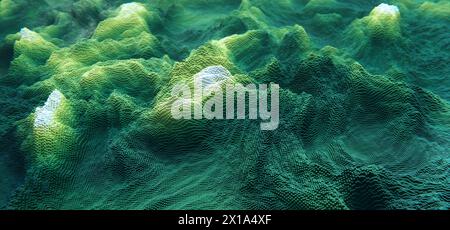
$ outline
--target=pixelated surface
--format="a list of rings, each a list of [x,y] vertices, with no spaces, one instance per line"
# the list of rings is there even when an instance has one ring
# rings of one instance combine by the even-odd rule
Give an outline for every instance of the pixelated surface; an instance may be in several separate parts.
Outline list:
[[[53,1],[0,0],[0,190],[0,208],[8,209],[372,209],[450,209],[450,64],[450,3],[446,0],[335,1],[331,0],[293,1],[248,0],[112,1],[95,0]],[[205,86],[227,81],[244,84],[276,83],[280,85],[280,125],[275,131],[261,131],[259,120],[237,120],[175,119],[171,116],[172,88],[179,83],[193,84],[195,77],[200,77]]]

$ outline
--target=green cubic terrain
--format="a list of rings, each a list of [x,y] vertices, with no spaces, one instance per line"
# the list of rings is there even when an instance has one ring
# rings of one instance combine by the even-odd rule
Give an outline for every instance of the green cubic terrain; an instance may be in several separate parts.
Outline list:
[[[145,1],[93,0],[0,0],[0,209],[330,209],[450,209],[450,0],[149,0]],[[277,130],[265,131],[260,129],[260,120],[241,119],[225,120],[176,120],[171,116],[172,88],[179,83],[192,84],[195,75],[212,66],[222,71],[229,81],[242,84],[279,83],[280,121]]]

